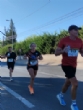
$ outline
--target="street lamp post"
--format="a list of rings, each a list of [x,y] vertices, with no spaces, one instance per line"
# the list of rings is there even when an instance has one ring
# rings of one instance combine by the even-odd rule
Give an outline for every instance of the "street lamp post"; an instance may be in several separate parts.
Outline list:
[[[12,50],[13,48],[13,25],[12,27]],[[10,20],[5,20],[8,21],[12,21]]]
[[[12,28],[12,50],[13,48],[13,26]]]

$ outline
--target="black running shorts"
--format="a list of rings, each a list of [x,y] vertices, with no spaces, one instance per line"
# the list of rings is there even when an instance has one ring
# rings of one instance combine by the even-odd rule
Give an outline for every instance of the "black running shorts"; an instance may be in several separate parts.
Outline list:
[[[14,67],[15,63],[13,62],[9,62],[7,63],[8,69],[12,68],[13,71]]]
[[[65,77],[67,77],[69,79],[75,77],[76,72],[76,68],[71,66],[66,66],[62,65],[62,69],[65,73]]]
[[[38,65],[32,66],[27,65],[27,69],[31,68],[35,70],[38,70]]]

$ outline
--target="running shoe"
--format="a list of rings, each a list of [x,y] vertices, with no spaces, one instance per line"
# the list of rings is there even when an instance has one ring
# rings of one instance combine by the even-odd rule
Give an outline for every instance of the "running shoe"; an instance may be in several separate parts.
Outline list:
[[[77,105],[75,104],[71,104],[71,110],[79,110]]]
[[[10,77],[10,81],[13,81],[12,77],[11,79]]]
[[[34,94],[34,90],[33,87],[31,87],[30,85],[28,86],[30,94]]]
[[[64,97],[59,94],[58,93],[57,98],[59,101],[61,105],[65,106],[66,104],[64,98]]]

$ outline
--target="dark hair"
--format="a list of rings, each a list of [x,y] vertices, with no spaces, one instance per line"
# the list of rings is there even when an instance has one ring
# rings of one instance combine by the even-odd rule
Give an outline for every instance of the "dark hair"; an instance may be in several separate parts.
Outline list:
[[[13,47],[9,46],[8,49]]]
[[[36,42],[35,44],[34,42],[30,44],[29,47],[30,48],[34,43],[37,48]]]

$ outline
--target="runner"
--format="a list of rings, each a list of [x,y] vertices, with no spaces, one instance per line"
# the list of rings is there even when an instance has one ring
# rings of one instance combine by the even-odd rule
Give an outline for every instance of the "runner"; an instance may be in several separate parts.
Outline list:
[[[26,53],[25,57],[28,57],[28,63],[27,68],[31,78],[30,85],[28,86],[30,93],[30,94],[34,94],[34,87],[33,89],[34,83],[34,79],[37,74],[38,68],[38,58],[40,60],[44,59],[43,58],[39,51],[36,50],[36,44],[35,43],[31,43],[30,46],[30,50]]]
[[[9,70],[10,80],[10,81],[14,80],[12,78],[12,73],[14,68],[16,57],[16,53],[12,51],[12,47],[8,47],[8,52],[4,55],[6,56],[0,56],[2,58],[6,58],[7,56],[7,65]]]
[[[55,51],[55,55],[57,56],[61,54],[62,54],[62,70],[63,70],[65,74],[66,80],[62,88],[61,94],[60,92],[57,96],[57,97],[61,105],[65,106],[66,105],[63,95],[64,97],[64,94],[67,90],[70,85],[72,85],[71,90],[71,95],[72,99],[71,110],[79,110],[76,103],[76,93],[78,85],[78,82],[76,78],[76,72],[77,60],[78,52],[80,52],[83,57],[83,46],[82,41],[79,37],[78,39],[78,30],[80,29],[82,28],[80,28],[75,25],[71,25],[68,30],[69,34],[70,35],[66,37],[61,39],[61,40],[58,45],[57,49]]]

